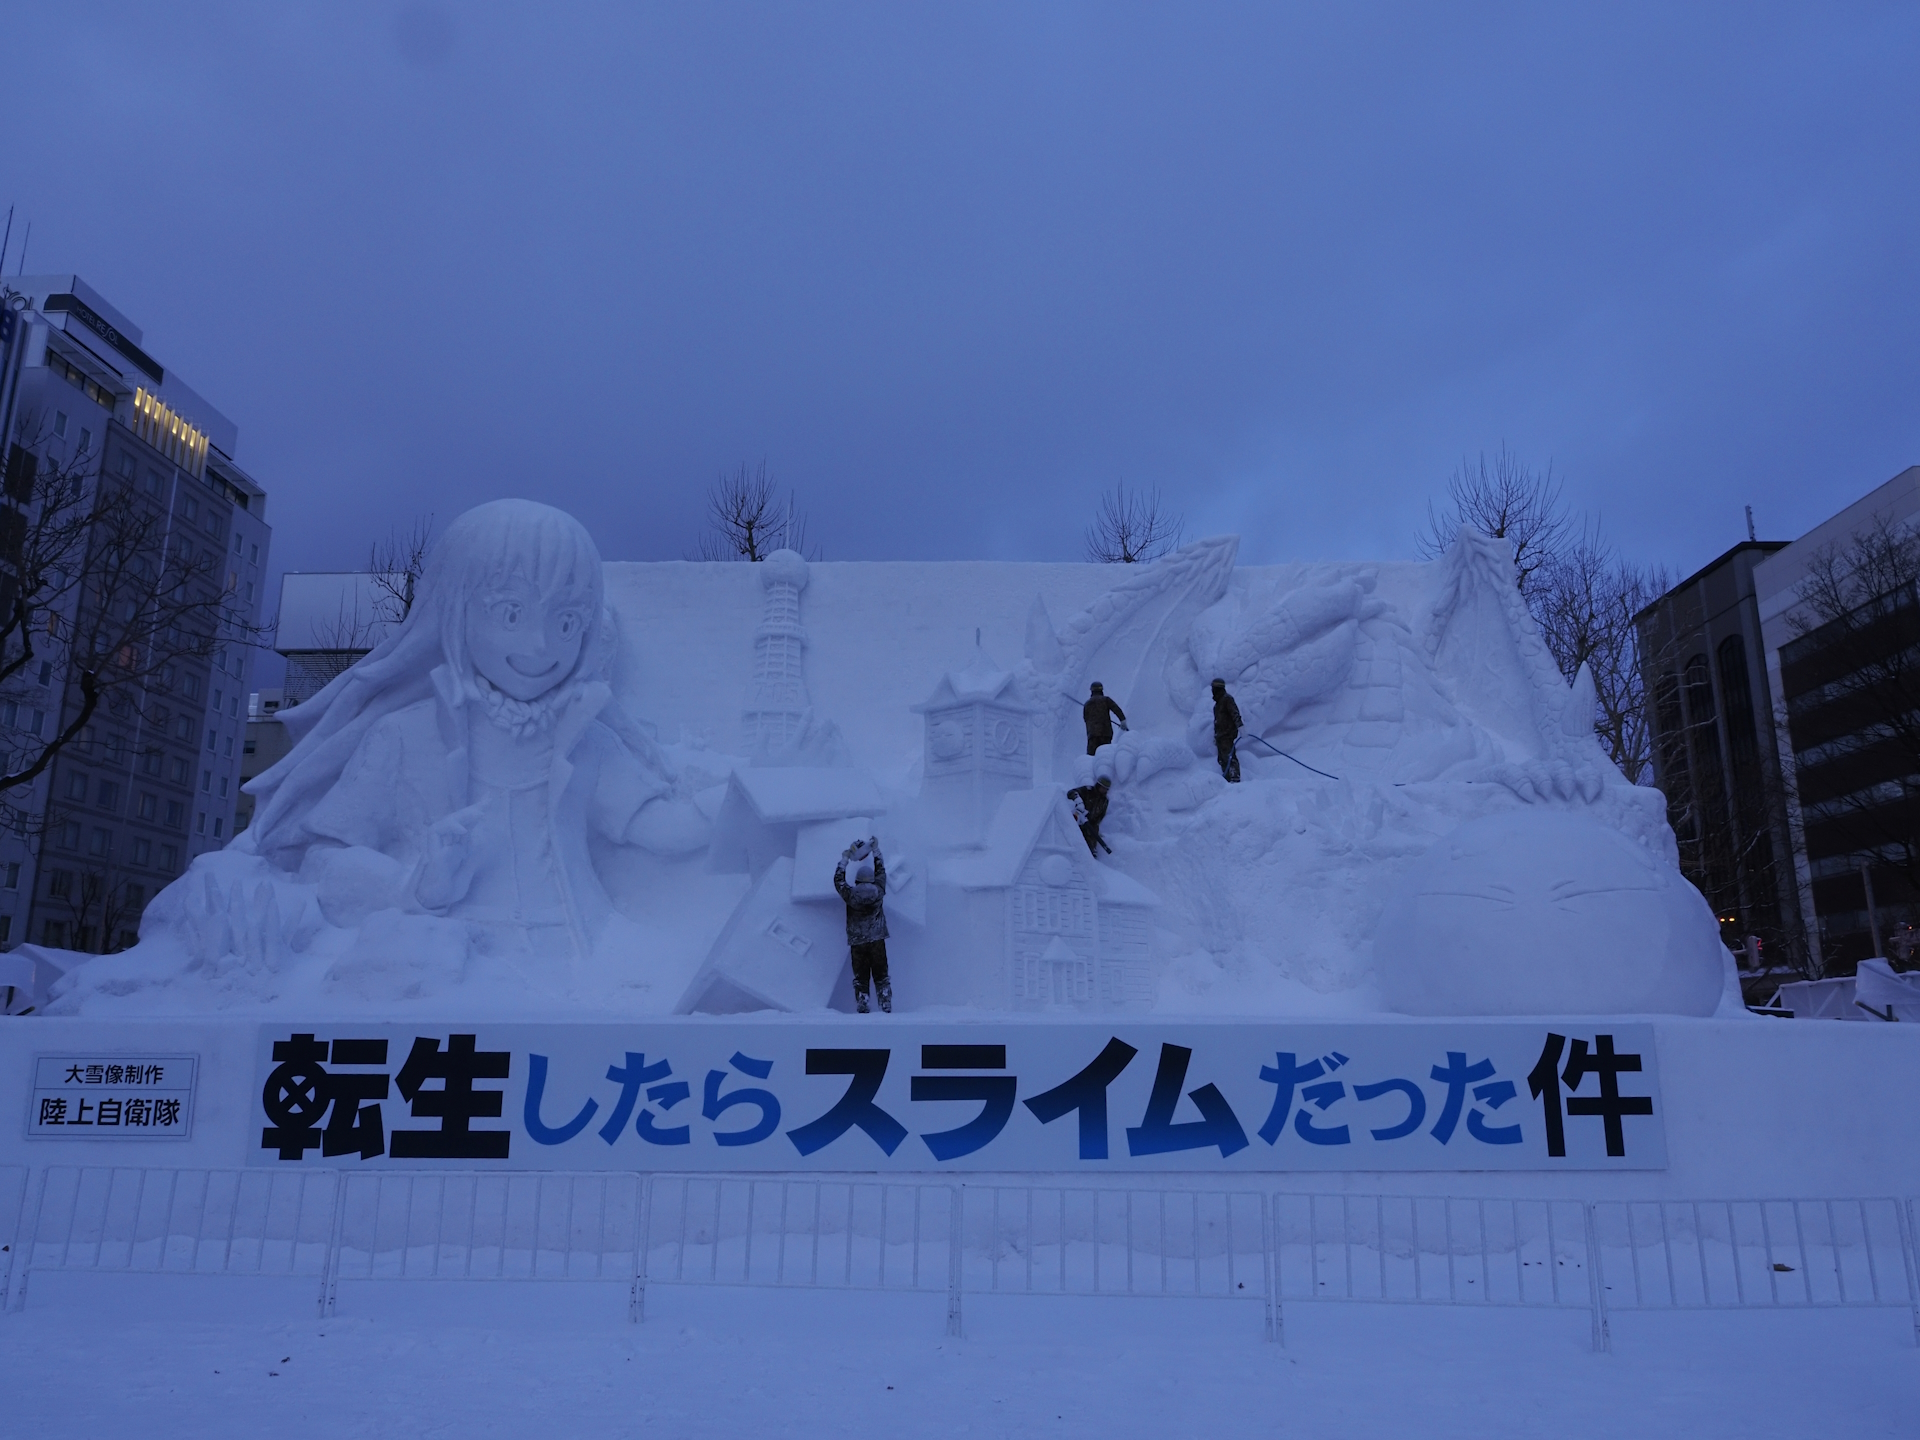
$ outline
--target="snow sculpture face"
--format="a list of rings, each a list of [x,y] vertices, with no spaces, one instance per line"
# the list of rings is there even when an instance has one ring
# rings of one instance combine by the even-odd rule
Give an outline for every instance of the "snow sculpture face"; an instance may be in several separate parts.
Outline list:
[[[564,586],[558,594],[546,595],[522,575],[507,575],[473,594],[466,606],[466,644],[473,667],[480,676],[509,697],[523,702],[535,700],[561,683],[576,666],[587,629],[589,596]]]
[[[1695,889],[1621,833],[1585,815],[1532,807],[1473,820],[1441,838],[1412,866],[1386,908],[1375,936],[1375,964],[1386,1009],[1420,1015],[1712,1014],[1725,980],[1726,957],[1712,913]]]

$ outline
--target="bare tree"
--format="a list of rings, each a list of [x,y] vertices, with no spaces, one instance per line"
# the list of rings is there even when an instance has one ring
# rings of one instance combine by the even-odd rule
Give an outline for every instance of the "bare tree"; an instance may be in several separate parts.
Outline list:
[[[1600,535],[1597,525],[1590,525],[1558,549],[1543,554],[1524,596],[1562,675],[1571,682],[1585,665],[1593,682],[1596,699],[1595,733],[1629,783],[1641,784],[1652,768],[1652,733],[1635,615],[1669,589],[1667,572],[1621,559]]]
[[[720,474],[709,488],[707,499],[708,530],[700,540],[696,559],[759,562],[783,548],[807,555],[806,516],[797,512],[791,490],[781,499],[763,461],[751,472],[744,461],[733,474]],[[818,559],[817,549],[809,558]]]
[[[1096,518],[1085,534],[1088,559],[1098,563],[1143,563],[1157,558],[1178,547],[1183,535],[1183,517],[1168,511],[1156,486],[1143,492],[1130,490],[1118,482],[1112,492],[1101,496]]]
[[[144,886],[111,865],[74,872],[62,869],[53,870],[50,877],[50,896],[61,901],[68,915],[66,948],[95,953],[112,953],[129,947],[137,938],[135,926],[147,900]]]
[[[116,715],[147,711],[178,687],[199,684],[180,673],[182,661],[207,659],[226,643],[252,643],[259,637],[222,587],[220,559],[184,535],[171,535],[166,509],[125,482],[101,478],[96,455],[82,453],[63,460],[47,449],[28,416],[9,458],[0,522],[0,720],[8,747],[0,771],[0,823],[30,830],[39,824],[25,793],[61,751],[89,735],[101,707]]]
[[[406,532],[392,531],[386,540],[375,544],[370,548],[368,566],[376,596],[376,619],[383,624],[396,626],[407,618],[414,602],[416,586],[424,571],[432,540],[433,516],[416,519]]]
[[[1440,511],[1429,506],[1428,528],[1418,542],[1424,558],[1435,558],[1449,548],[1463,525],[1509,542],[1513,550],[1518,584],[1524,592],[1538,572],[1573,541],[1573,524],[1565,508],[1562,482],[1554,475],[1551,460],[1543,470],[1534,470],[1503,444],[1490,463],[1483,451],[1476,464],[1463,459],[1448,480],[1448,502]]]

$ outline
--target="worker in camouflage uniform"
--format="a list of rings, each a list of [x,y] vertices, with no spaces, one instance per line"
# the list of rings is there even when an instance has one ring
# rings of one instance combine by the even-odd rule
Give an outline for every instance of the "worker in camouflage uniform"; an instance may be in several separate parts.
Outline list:
[[[1093,682],[1090,686],[1090,696],[1082,707],[1087,739],[1087,753],[1090,757],[1103,745],[1112,743],[1114,736],[1113,724],[1116,719],[1122,730],[1127,729],[1126,718],[1120,706],[1105,694],[1101,682]]]
[[[883,903],[886,885],[885,865],[875,837],[851,843],[844,851],[834,874],[834,888],[846,904],[846,923],[857,1012],[869,1013],[869,986],[877,986],[880,1009],[891,1014],[891,988],[885,942],[888,933]],[[855,873],[851,884],[848,879],[849,865]]]
[[[1213,700],[1213,732],[1219,766],[1224,777],[1229,783],[1238,783],[1241,778],[1235,743],[1242,727],[1241,714],[1223,679],[1215,678],[1211,684]]]
[[[1096,856],[1102,847],[1112,854],[1111,848],[1101,838],[1100,827],[1108,811],[1111,780],[1107,777],[1101,777],[1092,785],[1070,789],[1067,794],[1074,807],[1075,818],[1091,853]]]

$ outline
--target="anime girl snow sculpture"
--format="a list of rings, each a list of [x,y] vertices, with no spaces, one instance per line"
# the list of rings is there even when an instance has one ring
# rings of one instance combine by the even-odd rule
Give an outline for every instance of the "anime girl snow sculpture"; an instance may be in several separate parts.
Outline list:
[[[355,926],[375,912],[391,910],[460,922],[472,954],[541,966],[587,955],[614,911],[591,856],[589,840],[678,854],[705,844],[705,821],[675,788],[668,764],[653,741],[614,703],[605,674],[614,649],[614,620],[604,608],[601,559],[585,529],[560,510],[525,500],[501,500],[469,510],[449,527],[433,555],[412,611],[397,633],[308,701],[283,716],[298,742],[286,758],[256,780],[257,818],[233,846],[314,886],[320,909],[332,925]]]

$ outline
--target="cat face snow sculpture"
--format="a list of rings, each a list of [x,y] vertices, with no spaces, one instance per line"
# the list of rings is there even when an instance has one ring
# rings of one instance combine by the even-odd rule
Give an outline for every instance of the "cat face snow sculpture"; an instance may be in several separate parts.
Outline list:
[[[1728,960],[1711,911],[1694,887],[1623,834],[1577,812],[1532,807],[1473,820],[1439,839],[1410,869],[1382,915],[1374,943],[1375,969],[1386,1009],[1416,1015],[1712,1014],[1722,996]]]

